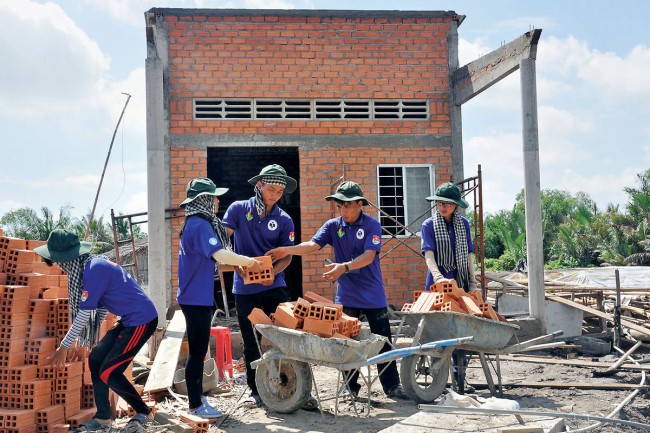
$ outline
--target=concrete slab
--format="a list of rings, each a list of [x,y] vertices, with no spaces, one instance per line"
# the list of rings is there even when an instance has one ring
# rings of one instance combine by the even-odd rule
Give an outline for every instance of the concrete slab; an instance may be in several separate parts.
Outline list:
[[[497,433],[498,429],[505,429],[526,426],[543,428],[545,433],[558,433],[564,431],[564,420],[550,417],[525,416],[523,425],[518,422],[514,415],[505,415],[461,414],[453,414],[437,413],[421,411],[378,433],[461,433],[474,432]]]
[[[549,333],[559,330],[565,331],[562,338],[576,337],[582,335],[582,328],[583,312],[556,302],[545,301],[544,305],[544,309],[546,325],[546,332]],[[527,314],[529,310],[529,297],[508,294],[504,294],[499,298],[498,303],[499,313],[507,317],[516,314]]]

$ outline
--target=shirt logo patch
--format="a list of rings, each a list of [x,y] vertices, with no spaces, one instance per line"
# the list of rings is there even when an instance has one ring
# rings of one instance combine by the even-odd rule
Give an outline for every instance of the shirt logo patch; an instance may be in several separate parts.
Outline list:
[[[209,244],[214,246],[215,245],[216,245],[218,241],[217,240],[215,237],[211,237],[209,240]]]
[[[363,229],[359,229],[356,234],[357,239],[359,239],[359,240],[364,238],[365,234]]]
[[[267,226],[270,231],[275,231],[278,227],[278,222],[277,224],[276,220],[270,220]]]
[[[338,234],[339,238],[342,238],[344,235],[345,234],[342,228],[343,227],[340,227],[337,232],[337,236]]]
[[[295,234],[294,232],[290,232],[289,237],[289,239],[292,243],[295,239]]]
[[[379,235],[374,235],[372,239],[372,243],[375,245],[378,245],[380,243],[380,239]]]
[[[246,217],[247,221],[251,221],[253,218],[252,212],[250,209],[246,215]]]
[[[81,300],[83,302],[85,302],[88,298],[88,292],[86,291],[82,291]]]

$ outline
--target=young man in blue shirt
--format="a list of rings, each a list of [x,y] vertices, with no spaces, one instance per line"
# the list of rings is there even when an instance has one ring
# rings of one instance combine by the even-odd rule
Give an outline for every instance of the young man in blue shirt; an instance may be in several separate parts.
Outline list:
[[[335,263],[325,265],[328,269],[323,275],[324,280],[338,281],[335,303],[343,305],[343,311],[351,317],[360,317],[363,313],[368,321],[371,332],[391,339],[391,333],[385,292],[379,258],[381,247],[381,226],[379,222],[363,212],[363,206],[368,204],[359,185],[354,182],[346,181],[339,186],[334,194],[326,197],[327,201],[334,200],[341,216],[327,221],[310,240],[294,246],[276,248],[267,253],[275,259],[280,259],[288,255],[308,255],[321,249],[326,245],[331,245],[334,251]],[[377,367],[380,372],[380,381],[387,396],[393,398],[408,399],[401,386],[395,360],[387,364],[378,364]],[[356,398],[361,387],[358,383],[358,370],[349,377],[348,392]],[[386,343],[381,352],[390,351],[390,344]]]
[[[248,181],[254,188],[254,196],[246,200],[231,203],[224,216],[223,223],[229,236],[234,233],[235,252],[250,257],[263,256],[267,251],[280,246],[294,245],[294,223],[290,216],[276,204],[284,193],[292,193],[297,187],[297,181],[286,174],[285,169],[279,165],[274,164],[265,167],[255,176]],[[234,276],[233,289],[236,305],[237,315],[243,341],[247,380],[251,393],[244,403],[254,406],[262,405],[255,382],[255,370],[251,368],[251,363],[260,357],[253,327],[248,317],[254,308],[261,308],[267,315],[273,313],[279,304],[290,300],[290,292],[286,285],[283,272],[291,261],[291,257],[287,256],[273,263],[273,280],[262,283],[245,284],[241,272],[237,269]]]

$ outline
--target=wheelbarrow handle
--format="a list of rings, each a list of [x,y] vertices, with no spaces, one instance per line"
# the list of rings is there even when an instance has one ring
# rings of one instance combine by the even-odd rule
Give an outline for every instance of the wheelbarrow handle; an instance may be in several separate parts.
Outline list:
[[[426,343],[421,345],[397,349],[385,352],[368,359],[363,364],[369,365],[388,362],[406,357],[418,353],[429,351],[440,347],[455,346],[472,340],[473,336],[442,340]]]

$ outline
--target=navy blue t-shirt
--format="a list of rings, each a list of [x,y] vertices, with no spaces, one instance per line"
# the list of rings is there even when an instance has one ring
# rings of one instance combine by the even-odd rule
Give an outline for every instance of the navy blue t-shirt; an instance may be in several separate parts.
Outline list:
[[[177,299],[179,304],[186,305],[213,306],[214,286],[215,262],[211,256],[216,252],[224,248],[216,235],[212,223],[197,215],[193,215],[187,219],[179,245],[178,268],[178,288]]]
[[[234,202],[228,208],[223,219],[224,226],[234,230],[234,249],[236,253],[250,257],[260,257],[270,250],[282,246],[292,246],[294,242],[294,223],[290,216],[276,204],[266,216],[260,219],[256,210],[254,196],[248,200]],[[234,276],[233,294],[254,294],[269,290],[273,288],[286,286],[283,272],[276,274],[273,284],[269,286],[256,283],[252,284],[244,284],[243,280],[236,272]]]
[[[361,255],[367,250],[376,251],[373,261],[369,265],[342,275],[337,281],[337,291],[335,302],[345,307],[358,308],[381,308],[386,307],[387,303],[378,254],[381,250],[381,226],[378,221],[362,212],[357,220],[351,225],[345,222],[342,217],[330,219],[321,227],[311,240],[320,246],[331,245],[334,251],[335,262],[340,263],[348,262]]]
[[[102,258],[93,258],[86,265],[83,275],[83,283],[82,295],[79,308],[83,310],[94,310],[102,307],[114,314],[121,317],[122,325],[127,326],[137,326],[149,323],[158,315],[153,303],[141,287],[127,271],[117,264]]]

